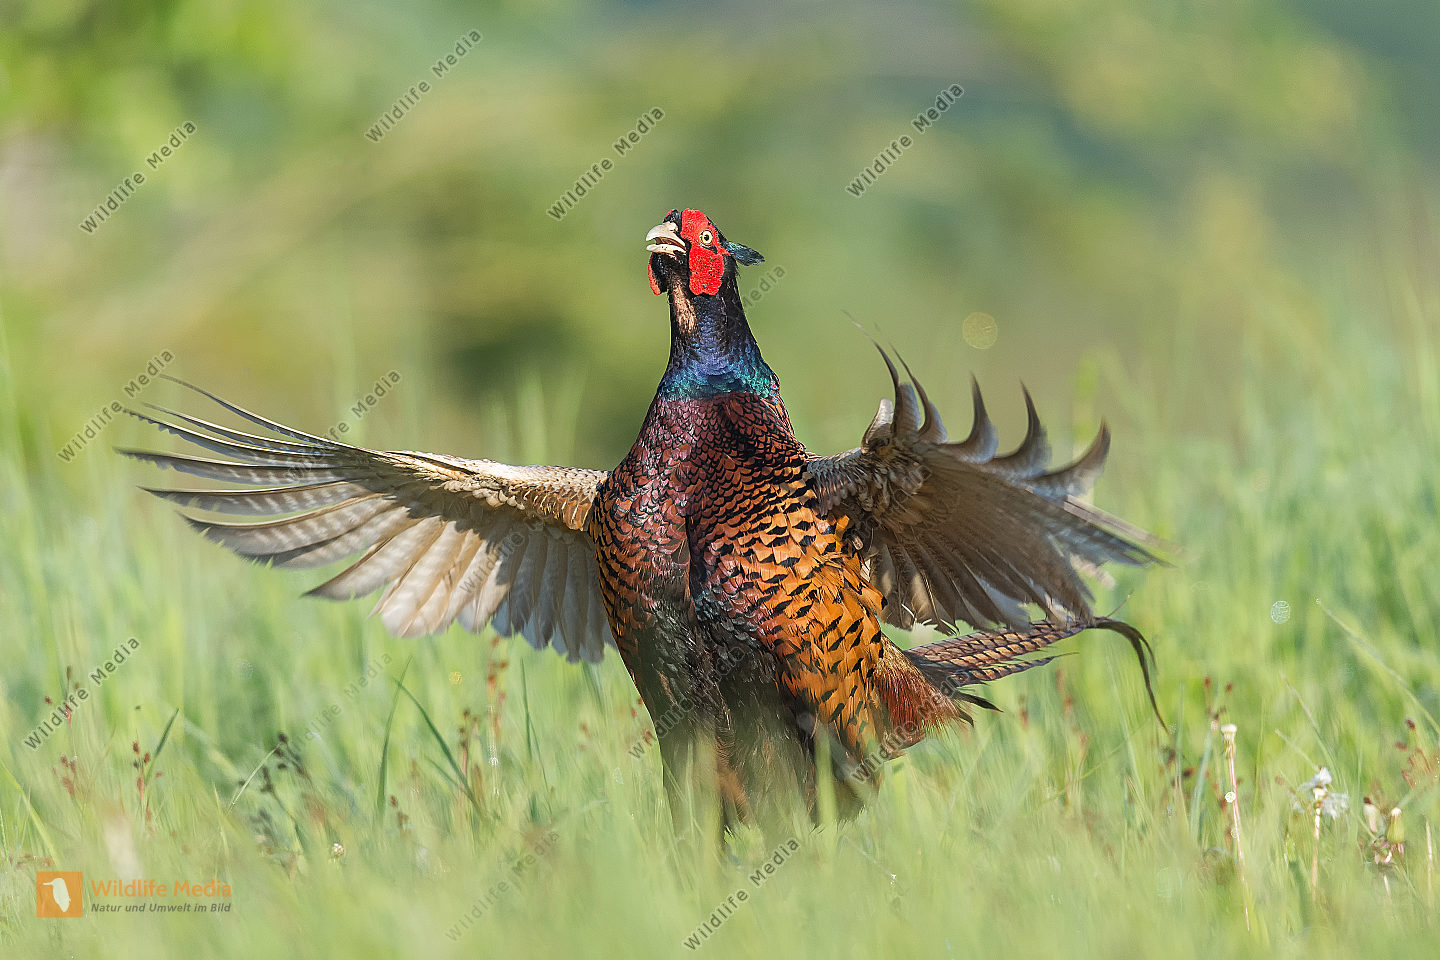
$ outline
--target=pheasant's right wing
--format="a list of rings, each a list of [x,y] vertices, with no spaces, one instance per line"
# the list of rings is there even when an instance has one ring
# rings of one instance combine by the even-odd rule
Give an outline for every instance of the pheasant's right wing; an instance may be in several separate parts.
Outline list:
[[[294,430],[192,387],[233,413],[265,429],[271,435],[259,436],[158,407],[178,424],[131,412],[133,416],[208,450],[231,457],[226,461],[133,450],[119,452],[163,468],[260,489],[148,490],[180,506],[233,514],[280,517],[256,523],[226,523],[186,518],[207,537],[254,561],[286,567],[319,567],[360,553],[348,567],[309,592],[332,599],[350,599],[385,588],[375,608],[392,634],[411,637],[440,631],[456,620],[473,632],[491,623],[500,634],[520,633],[536,648],[552,644],[571,659],[599,662],[612,639],[600,593],[594,545],[585,529],[591,505],[605,471],[548,466],[520,466],[427,453],[369,450]]]
[[[1035,603],[1060,622],[1090,618],[1089,592],[1079,573],[1109,562],[1143,566],[1157,560],[1148,547],[1154,538],[1080,500],[1102,470],[1110,439],[1104,425],[1092,447],[1074,463],[1053,471],[1047,466],[1049,448],[1037,414],[1027,392],[1028,431],[1018,450],[996,457],[997,435],[975,386],[975,422],[967,440],[950,443],[940,416],[916,381],[903,382],[894,364],[881,349],[894,386],[895,400],[884,400],[858,448],[828,457],[812,457],[808,464],[823,509],[835,520],[846,518],[874,582],[888,600],[882,615],[889,622],[906,628],[917,620],[945,623],[963,620],[977,627],[1029,624],[1023,604]]]

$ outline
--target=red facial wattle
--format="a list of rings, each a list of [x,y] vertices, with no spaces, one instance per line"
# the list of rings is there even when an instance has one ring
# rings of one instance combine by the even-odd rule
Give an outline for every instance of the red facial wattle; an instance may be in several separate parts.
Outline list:
[[[724,258],[718,250],[719,233],[704,214],[697,210],[687,209],[682,214],[680,234],[688,243],[690,275],[689,286],[692,293],[714,295],[720,290],[725,268]],[[701,243],[700,233],[708,231],[711,238],[710,245]]]

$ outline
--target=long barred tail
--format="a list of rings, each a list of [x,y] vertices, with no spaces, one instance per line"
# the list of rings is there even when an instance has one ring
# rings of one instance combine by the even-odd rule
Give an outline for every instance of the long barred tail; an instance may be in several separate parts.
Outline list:
[[[1049,663],[1054,656],[1028,660],[1021,657],[1088,629],[1102,629],[1117,633],[1127,640],[1137,656],[1151,706],[1162,727],[1166,727],[1155,698],[1151,677],[1153,653],[1147,640],[1137,629],[1123,621],[1107,617],[1063,622],[1037,621],[1026,629],[997,632],[984,631],[927,644],[905,651],[906,656],[932,685],[949,697],[991,709],[996,709],[992,703],[961,688],[998,679]]]

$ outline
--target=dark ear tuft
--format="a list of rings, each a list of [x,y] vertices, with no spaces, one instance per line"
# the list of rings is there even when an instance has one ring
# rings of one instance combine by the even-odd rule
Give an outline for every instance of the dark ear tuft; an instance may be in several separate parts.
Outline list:
[[[764,258],[760,253],[744,245],[729,241],[725,241],[725,248],[738,263],[745,265],[752,265],[763,262]]]

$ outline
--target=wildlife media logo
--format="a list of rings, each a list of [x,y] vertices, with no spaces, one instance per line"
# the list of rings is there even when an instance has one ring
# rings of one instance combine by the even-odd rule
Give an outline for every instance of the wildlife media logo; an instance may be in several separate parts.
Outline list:
[[[38,871],[36,885],[36,916],[40,918],[77,918],[83,915],[83,874],[79,871]]]
[[[230,913],[233,895],[229,884],[217,878],[206,880],[177,880],[171,883],[155,879],[91,881],[91,910],[95,913],[140,913],[145,912]],[[84,884],[82,871],[38,871],[36,879],[36,916],[40,918],[78,918],[84,914]]]

